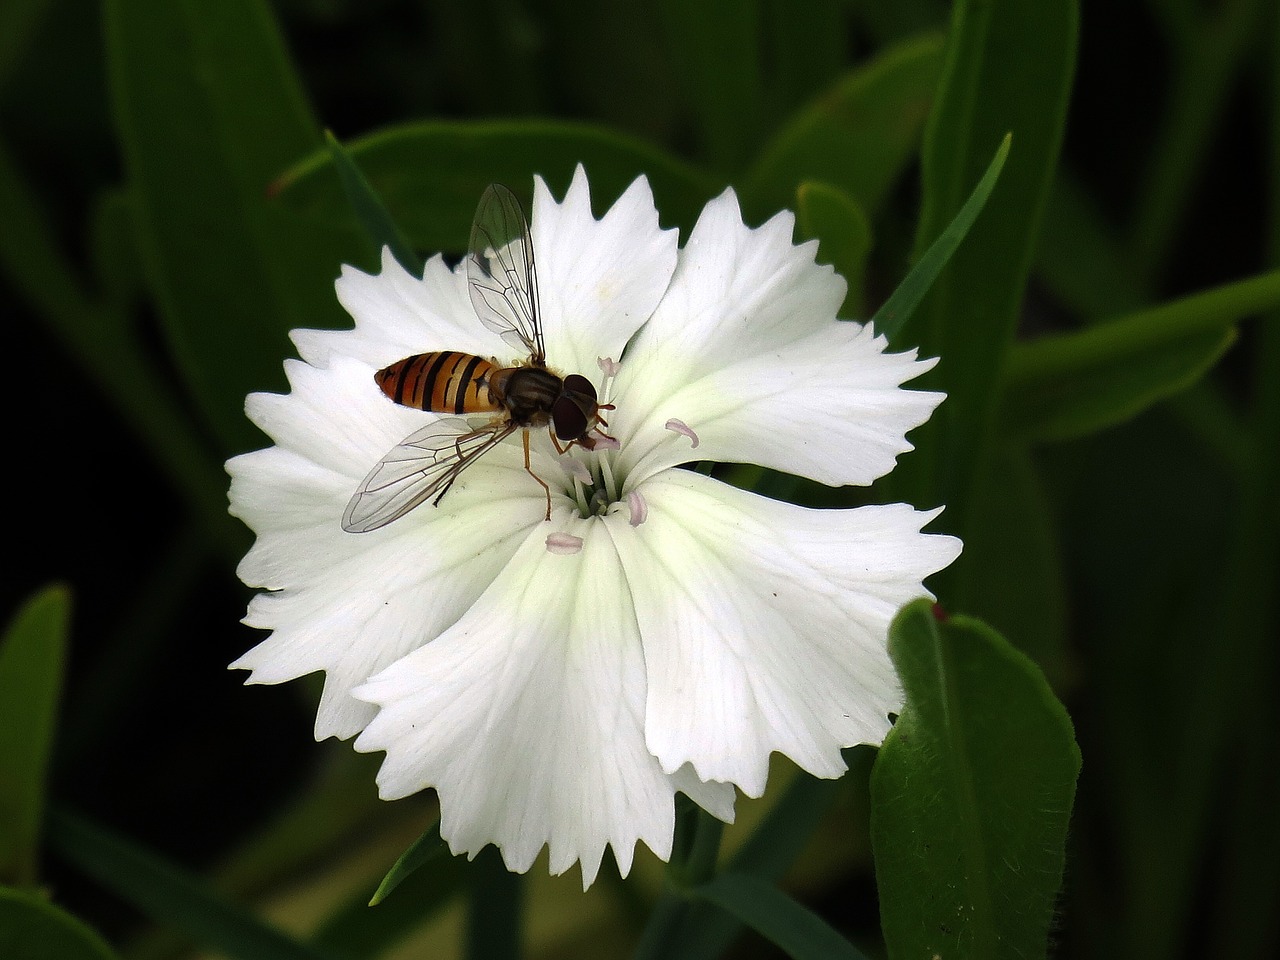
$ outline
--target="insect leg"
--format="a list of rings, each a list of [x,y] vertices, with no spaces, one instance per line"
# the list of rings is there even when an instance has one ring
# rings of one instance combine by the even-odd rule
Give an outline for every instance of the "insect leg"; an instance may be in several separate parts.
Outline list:
[[[551,499],[549,486],[531,469],[530,452],[529,430],[522,430],[523,435],[524,457],[524,465],[526,470],[545,490],[547,506],[545,520],[550,522],[551,516]],[[552,432],[553,443],[555,439],[553,431]]]

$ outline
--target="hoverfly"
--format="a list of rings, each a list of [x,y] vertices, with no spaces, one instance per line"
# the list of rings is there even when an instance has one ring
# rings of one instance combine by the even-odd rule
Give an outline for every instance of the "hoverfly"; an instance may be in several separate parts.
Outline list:
[[[464,470],[516,431],[522,431],[525,470],[545,489],[548,521],[551,513],[550,487],[531,469],[529,430],[545,426],[560,455],[577,445],[589,450],[598,442],[590,434],[607,425],[600,412],[614,407],[600,404],[593,383],[579,374],[562,377],[546,366],[532,238],[519,202],[507,188],[493,183],[481,197],[472,229],[466,267],[470,299],[479,321],[529,358],[511,367],[500,366],[498,361],[457,351],[439,351],[410,356],[377,371],[374,378],[385,395],[399,404],[428,412],[461,414],[491,412],[498,415],[488,425],[459,429],[457,421],[439,420],[409,435],[385,455],[365,477],[347,505],[342,522],[344,530],[354,533],[374,531],[396,520],[428,500],[437,505]]]

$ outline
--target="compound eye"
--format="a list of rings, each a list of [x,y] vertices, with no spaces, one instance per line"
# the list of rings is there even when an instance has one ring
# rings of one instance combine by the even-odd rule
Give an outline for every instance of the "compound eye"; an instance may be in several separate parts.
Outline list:
[[[576,374],[570,374],[563,379],[563,391],[574,393],[590,398],[593,403],[597,400],[597,394],[593,384],[586,377]]]
[[[575,401],[568,396],[562,396],[553,403],[551,417],[557,438],[562,441],[569,441],[579,439],[587,432],[589,424],[587,415]]]

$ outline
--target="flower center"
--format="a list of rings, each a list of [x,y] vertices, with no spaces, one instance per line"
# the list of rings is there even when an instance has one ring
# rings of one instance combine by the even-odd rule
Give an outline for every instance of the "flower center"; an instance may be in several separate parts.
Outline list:
[[[615,454],[619,444],[607,432],[607,425],[602,420],[595,428],[591,438],[595,441],[594,449],[584,461],[570,453],[564,467],[572,482],[568,494],[577,503],[581,516],[585,518],[602,515],[615,503],[620,502],[623,477],[615,473]],[[614,379],[620,368],[618,362],[608,358],[599,358],[597,362],[603,374],[603,382],[599,392],[600,406],[604,407],[610,404]]]

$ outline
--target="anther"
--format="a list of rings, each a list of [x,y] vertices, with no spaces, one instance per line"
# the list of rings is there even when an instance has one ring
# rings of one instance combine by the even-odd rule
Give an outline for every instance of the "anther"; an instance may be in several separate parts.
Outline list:
[[[546,549],[550,553],[558,555],[571,555],[580,552],[583,546],[583,539],[569,533],[557,532],[547,536],[545,542]]]
[[[594,481],[589,469],[580,461],[572,457],[566,457],[561,461],[565,468],[572,478],[585,486],[592,485]]]
[[[698,436],[689,426],[679,419],[671,418],[665,424],[665,429],[669,430],[682,435],[690,439],[692,448],[697,448],[700,442]]]
[[[637,527],[646,521],[648,512],[647,503],[640,491],[633,491],[627,494],[627,501],[630,515],[629,524],[633,527]]]

